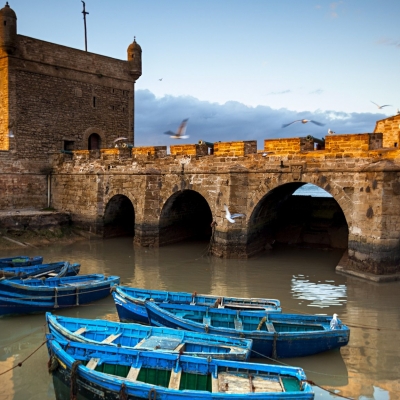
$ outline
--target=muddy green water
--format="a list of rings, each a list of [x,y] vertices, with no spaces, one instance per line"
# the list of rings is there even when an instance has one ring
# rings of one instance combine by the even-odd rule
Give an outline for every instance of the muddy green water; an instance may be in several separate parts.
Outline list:
[[[332,351],[310,357],[280,360],[285,364],[304,368],[308,378],[318,384],[315,388],[316,399],[340,399],[325,390],[330,390],[348,398],[363,400],[372,399],[381,400],[400,399],[400,282],[378,284],[335,273],[335,267],[341,256],[342,252],[280,247],[248,260],[226,260],[206,256],[207,242],[187,242],[156,249],[135,248],[128,237],[101,241],[85,241],[66,246],[50,246],[46,248],[0,252],[0,256],[17,255],[43,255],[46,263],[64,260],[81,263],[81,273],[100,273],[120,276],[122,284],[145,288],[249,297],[267,297],[280,299],[284,312],[338,315],[351,329],[350,344],[339,351]],[[35,400],[55,399],[52,380],[47,371],[47,352],[45,345],[32,354],[44,342],[45,324],[44,315],[27,315],[18,317],[0,318],[0,399]],[[86,318],[119,319],[111,296],[98,302],[77,308],[60,311],[63,315]],[[21,362],[23,366],[4,372]],[[265,359],[253,358],[258,362],[270,362]]]

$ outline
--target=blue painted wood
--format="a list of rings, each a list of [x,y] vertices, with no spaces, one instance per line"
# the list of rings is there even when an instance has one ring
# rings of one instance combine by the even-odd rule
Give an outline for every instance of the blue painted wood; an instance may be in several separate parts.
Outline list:
[[[29,277],[38,278],[54,277],[73,276],[78,274],[80,270],[80,264],[76,263],[71,264],[66,261],[61,261],[59,262],[21,267],[0,267],[0,278],[5,278],[9,279],[13,277],[16,277],[21,279],[25,279]]]
[[[23,280],[21,279],[12,279],[0,281],[0,315],[24,314],[42,312],[65,307],[73,307],[92,302],[108,296],[113,286],[119,284],[120,280],[119,276],[105,276],[101,274],[92,274],[90,275],[81,275],[58,278],[49,278],[44,280],[38,279]]]
[[[15,256],[13,257],[8,257],[0,258],[0,268],[3,267],[18,267],[35,265],[42,264],[43,262],[43,257],[41,256],[30,257],[28,256]]]
[[[133,400],[163,399],[174,400],[248,400],[249,396],[252,400],[277,400],[281,399],[294,400],[314,399],[314,393],[311,386],[306,380],[306,376],[301,368],[235,361],[202,358],[156,351],[149,352],[121,347],[103,346],[57,340],[49,333],[47,342],[50,358],[49,364],[51,368],[55,390],[58,391],[58,381],[71,388],[71,395],[79,393],[79,399],[102,399],[106,400],[122,398]],[[201,385],[197,382],[207,382]]]
[[[193,306],[162,303],[157,304],[147,301],[145,305],[148,313],[151,325],[156,326],[161,326],[233,337],[241,337],[253,340],[253,356],[260,355],[273,358],[300,357],[315,354],[347,345],[350,337],[350,329],[338,320],[338,329],[330,329],[330,322],[333,317],[293,314],[276,314],[260,312],[239,311],[198,306]],[[237,319],[241,319],[242,329],[238,328]]]
[[[156,303],[164,302],[182,304],[192,304],[214,306],[221,308],[240,309],[251,311],[260,311],[281,312],[280,302],[276,299],[228,297],[184,292],[173,292],[127,287],[129,286],[117,286],[113,294],[120,320],[127,322],[134,321],[132,322],[149,323],[146,309],[144,305],[146,300],[150,300]]]
[[[46,313],[46,319],[49,330],[56,338],[60,337],[70,341],[100,345],[108,340],[107,345],[134,348],[139,350],[173,352],[187,355],[245,361],[249,359],[252,344],[252,340],[219,336],[160,327],[152,327],[134,323],[125,323],[103,320],[96,320],[76,318],[55,315],[50,313]]]

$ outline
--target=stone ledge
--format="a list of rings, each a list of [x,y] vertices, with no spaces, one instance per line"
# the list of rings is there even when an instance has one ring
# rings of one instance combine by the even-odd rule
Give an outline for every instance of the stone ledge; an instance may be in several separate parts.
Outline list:
[[[398,281],[400,280],[400,273],[396,274],[380,275],[375,275],[371,273],[357,271],[350,269],[346,268],[345,266],[337,265],[335,271],[341,274],[353,276],[364,279],[379,283],[391,282]]]

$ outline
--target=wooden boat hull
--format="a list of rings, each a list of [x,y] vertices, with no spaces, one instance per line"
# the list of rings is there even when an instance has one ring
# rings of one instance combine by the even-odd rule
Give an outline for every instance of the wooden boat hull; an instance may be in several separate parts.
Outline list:
[[[252,298],[247,298],[227,297],[184,292],[173,292],[135,288],[124,286],[115,287],[115,294],[113,294],[120,320],[124,322],[132,322],[149,323],[147,312],[144,302],[151,299],[155,303],[168,302],[172,304],[189,304],[206,305],[221,308],[237,309],[241,310],[254,311],[281,312],[280,302],[276,299]]]
[[[201,357],[208,357],[231,360],[244,361],[248,360],[250,356],[252,341],[245,339],[239,339],[186,331],[180,331],[164,327],[158,328],[132,323],[125,323],[103,320],[95,320],[57,316],[46,312],[46,319],[49,331],[56,339],[99,345],[106,345],[150,351],[154,350]]]
[[[79,393],[79,399],[104,400],[128,399],[143,400],[153,399],[184,400],[210,399],[217,400],[247,400],[249,396],[254,400],[279,399],[301,400],[314,398],[314,393],[301,368],[284,367],[252,363],[221,360],[209,360],[204,358],[154,352],[145,352],[121,348],[88,345],[71,342],[59,342],[49,335],[48,340],[50,371],[53,375],[54,386],[57,400],[65,399],[65,394],[61,391],[59,383],[71,389],[69,395],[73,396]]]
[[[146,301],[146,306],[152,326],[162,326],[199,332],[207,332],[212,334],[253,339],[252,351],[254,358],[258,355],[275,359],[280,358],[302,357],[341,347],[347,345],[350,335],[349,328],[340,323],[340,329],[334,330],[329,329],[330,317],[316,316],[308,316],[292,314],[275,314],[240,312],[239,316],[234,310],[210,309],[205,307],[162,304],[157,305]],[[236,327],[235,319],[242,321],[242,327]],[[202,322],[205,317],[211,320],[207,323]]]
[[[0,279],[3,278],[9,279],[14,277],[21,278],[27,278],[29,277],[42,279],[48,277],[53,277],[74,276],[78,274],[80,270],[80,264],[77,263],[71,264],[65,261],[60,262],[34,265],[35,266],[17,267],[4,267],[0,268]]]
[[[30,257],[28,256],[13,256],[15,257],[10,257],[0,258],[0,268],[3,267],[22,267],[27,266],[38,265],[43,263],[43,257],[41,256]]]
[[[99,274],[92,275],[83,275],[60,278],[50,278],[43,281],[36,279],[29,280],[24,283],[19,280],[6,280],[0,282],[0,315],[8,315],[34,313],[42,312],[60,308],[70,307],[74,307],[96,301],[109,295],[113,286],[119,284],[120,278],[116,276],[106,276]]]

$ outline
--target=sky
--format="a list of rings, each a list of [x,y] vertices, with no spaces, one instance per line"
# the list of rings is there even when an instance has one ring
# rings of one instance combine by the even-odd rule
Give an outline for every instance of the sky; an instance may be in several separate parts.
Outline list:
[[[142,50],[142,75],[135,84],[135,146],[195,143],[199,140],[213,141],[257,140],[258,148],[263,149],[263,139],[312,135],[317,138],[325,137],[329,128],[337,134],[373,132],[376,121],[396,114],[400,106],[400,0],[347,0],[339,1],[307,0],[85,0],[88,51],[119,59],[126,59],[128,47],[135,37]],[[9,5],[17,14],[17,29],[19,34],[83,50],[85,46],[84,36],[83,5],[81,0],[10,0]],[[188,118],[187,139],[177,141],[162,133],[168,130],[176,130],[182,120]],[[285,128],[281,125],[303,118],[321,122],[324,126],[297,122]],[[381,109],[371,102],[388,106]]]

